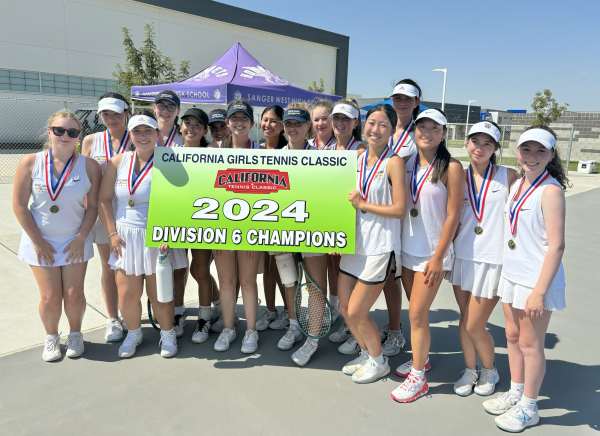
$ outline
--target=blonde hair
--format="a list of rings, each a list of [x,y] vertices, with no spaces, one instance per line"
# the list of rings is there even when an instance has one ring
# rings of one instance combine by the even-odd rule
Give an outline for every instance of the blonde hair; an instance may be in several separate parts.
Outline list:
[[[311,111],[307,103],[301,102],[294,102],[287,105],[286,110],[289,109],[300,109],[305,111],[309,113],[310,115]],[[315,132],[312,124],[312,120],[307,122],[311,123],[310,124],[310,127],[307,132],[305,136],[306,139],[311,139],[315,136]]]
[[[51,128],[55,120],[62,118],[68,119],[76,122],[80,131],[82,130],[82,125],[80,121],[76,115],[72,112],[68,110],[64,109],[56,112],[48,119],[47,128]],[[43,146],[43,150],[47,150],[47,149],[51,148],[51,141],[49,137],[46,141]]]
[[[364,142],[362,138],[362,122],[360,112],[360,108],[356,100],[352,98],[348,99],[343,99],[337,102],[336,101],[336,106],[342,104],[350,105],[357,109],[358,113],[357,126],[353,129],[352,134],[354,138],[358,141]],[[336,135],[336,141],[338,141],[339,137],[338,139]]]

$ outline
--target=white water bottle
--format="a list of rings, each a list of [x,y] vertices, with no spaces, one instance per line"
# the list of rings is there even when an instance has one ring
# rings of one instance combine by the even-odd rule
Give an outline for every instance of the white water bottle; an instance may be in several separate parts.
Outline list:
[[[173,268],[169,254],[168,253],[160,253],[157,260],[156,271],[157,293],[157,298],[160,303],[167,303],[173,301]]]

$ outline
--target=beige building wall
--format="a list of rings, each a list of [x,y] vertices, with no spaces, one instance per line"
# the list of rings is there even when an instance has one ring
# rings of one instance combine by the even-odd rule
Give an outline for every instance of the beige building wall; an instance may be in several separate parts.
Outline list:
[[[190,73],[195,73],[214,61],[234,43],[238,41],[260,62],[277,75],[303,88],[323,76],[326,92],[335,85],[336,61],[336,48],[221,22],[128,0],[0,0],[0,68],[80,76],[110,80],[116,64],[125,62],[121,28],[126,27],[131,30],[136,47],[141,47],[144,35],[144,23],[154,23],[155,42],[164,55],[174,58],[177,64],[184,59],[191,61]]]

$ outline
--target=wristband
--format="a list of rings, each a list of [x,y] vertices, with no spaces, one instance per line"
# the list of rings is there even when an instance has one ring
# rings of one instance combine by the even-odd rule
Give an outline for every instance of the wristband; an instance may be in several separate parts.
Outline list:
[[[107,237],[108,238],[112,237],[112,236],[117,234],[117,232],[114,232]]]

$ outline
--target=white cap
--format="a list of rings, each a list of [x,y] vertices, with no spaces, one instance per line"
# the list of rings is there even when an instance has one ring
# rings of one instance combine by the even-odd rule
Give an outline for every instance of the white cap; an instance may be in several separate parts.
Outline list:
[[[117,113],[122,113],[125,109],[129,109],[127,103],[122,100],[115,98],[104,98],[99,101],[97,113],[99,113],[104,110],[109,110],[113,111]]]
[[[411,97],[420,97],[419,89],[412,85],[404,83],[403,83],[396,85],[393,91],[393,93],[387,98],[390,98],[394,95],[401,94]]]
[[[445,116],[440,112],[438,110],[432,109],[427,109],[424,111],[420,112],[415,121],[415,123],[419,120],[424,118],[428,118],[432,120],[441,125],[445,125],[447,124],[447,120]]]
[[[554,149],[556,145],[556,138],[549,132],[543,129],[538,128],[525,131],[524,133],[520,135],[518,142],[518,146],[525,142],[530,141],[534,141],[539,143],[548,149]]]
[[[332,116],[335,114],[343,114],[352,119],[357,119],[359,115],[359,112],[354,106],[346,104],[337,104],[334,108],[330,116]]]
[[[483,121],[475,124],[471,128],[468,134],[468,136],[474,135],[476,133],[485,133],[489,135],[494,138],[497,143],[500,141],[501,133],[499,129],[492,124],[488,122]]]
[[[156,129],[158,129],[158,125],[157,121],[150,117],[145,115],[134,115],[129,121],[128,126],[128,130],[130,131],[132,130],[136,127],[140,125],[145,125],[150,126]]]

